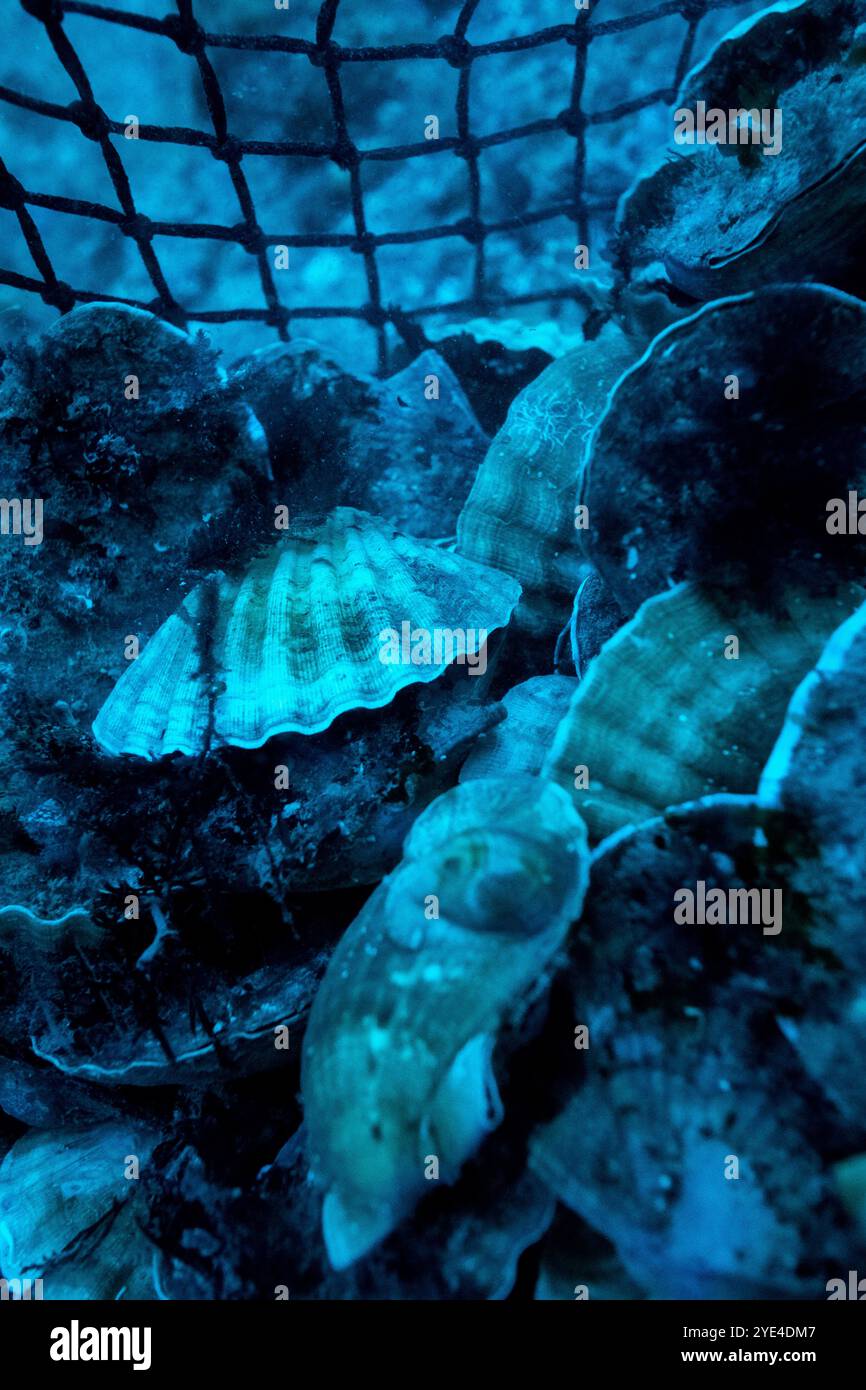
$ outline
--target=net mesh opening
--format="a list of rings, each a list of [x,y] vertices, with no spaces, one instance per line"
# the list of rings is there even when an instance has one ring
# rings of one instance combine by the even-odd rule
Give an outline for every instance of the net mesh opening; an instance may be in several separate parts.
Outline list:
[[[35,272],[30,275],[0,267],[0,283],[35,295],[63,314],[79,304],[110,301],[148,310],[176,325],[259,322],[287,341],[296,322],[328,318],[361,321],[374,336],[378,371],[389,369],[389,327],[407,344],[416,346],[424,319],[445,314],[487,315],[527,304],[571,300],[591,311],[592,298],[581,282],[508,295],[490,284],[486,253],[487,239],[562,217],[572,221],[578,244],[589,245],[592,218],[612,220],[617,199],[592,199],[587,188],[587,138],[591,128],[610,124],[657,103],[671,104],[693,58],[698,29],[709,13],[743,8],[743,0],[666,0],[629,16],[606,19],[598,15],[603,0],[575,12],[573,20],[497,41],[472,43],[469,30],[481,0],[465,0],[452,30],[433,41],[375,46],[344,46],[332,38],[342,0],[324,0],[318,11],[314,38],[208,32],[200,23],[191,0],[175,0],[176,12],[161,19],[78,0],[19,0],[25,12],[42,24],[54,54],[73,84],[78,97],[65,106],[0,85],[0,101],[67,123],[97,145],[116,196],[116,206],[28,190],[0,158],[0,206],[14,213]],[[210,130],[141,123],[136,137],[143,141],[202,148],[226,166],[237,204],[238,220],[231,225],[155,220],[139,213],[116,138],[124,136],[125,125],[102,109],[63,20],[74,14],[164,38],[196,65],[211,126]],[[329,142],[239,139],[230,130],[224,93],[209,53],[217,48],[303,56],[320,71],[329,100],[334,136]],[[354,143],[340,76],[346,64],[428,62],[443,62],[458,71],[454,136],[365,149]],[[263,227],[243,166],[245,155],[330,159],[349,176],[352,232],[286,235]],[[561,44],[574,51],[568,104],[550,117],[480,135],[473,133],[471,83],[474,65],[490,55],[523,52]],[[372,231],[369,225],[361,170],[367,163],[441,157],[450,154],[465,164],[466,212],[459,220],[409,231]],[[148,301],[78,288],[59,277],[30,209],[43,209],[113,225],[135,248],[154,292]],[[587,115],[582,106],[591,47],[598,38],[643,29],[668,16],[682,16],[686,26],[669,85]],[[574,144],[567,196],[508,218],[487,221],[482,214],[482,152],[547,132],[564,133]],[[239,246],[255,259],[262,301],[249,307],[211,308],[180,303],[153,242],[156,237],[199,238]],[[443,238],[459,238],[472,262],[471,294],[446,303],[390,303],[383,297],[379,253],[382,247],[409,245]],[[338,248],[361,260],[367,292],[363,302],[339,305],[287,304],[281,297],[273,247]]]

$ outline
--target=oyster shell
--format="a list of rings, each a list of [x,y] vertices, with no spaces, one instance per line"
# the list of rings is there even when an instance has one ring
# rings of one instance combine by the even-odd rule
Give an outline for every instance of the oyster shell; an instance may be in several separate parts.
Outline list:
[[[251,564],[240,580],[219,573],[192,592],[122,676],[92,724],[95,738],[106,752],[155,758],[177,751],[191,756],[219,743],[254,749],[279,732],[317,733],[349,709],[384,707],[405,685],[437,678],[458,652],[457,643],[432,645],[435,633],[463,632],[467,648],[507,622],[521,590],[512,579],[441,548],[397,534],[385,521],[348,508],[339,508],[318,531],[285,542]],[[422,630],[431,646],[427,662],[383,660],[385,631],[401,634]]]
[[[698,579],[764,594],[769,607],[775,591],[794,583],[821,591],[844,575],[862,576],[863,560],[856,540],[828,533],[828,502],[852,491],[866,492],[866,305],[824,285],[781,286],[709,305],[657,337],[640,362],[620,379],[588,445],[579,494],[589,511],[590,526],[581,533],[587,552],[623,609],[631,614],[644,599],[680,580]],[[738,397],[727,398],[727,382],[736,377]]]
[[[643,822],[667,807],[715,792],[755,792],[763,766],[781,727],[790,695],[817,657],[828,634],[863,598],[860,586],[842,585],[836,594],[821,596],[794,591],[770,613],[760,611],[751,599],[709,590],[702,586],[683,585],[646,601],[632,620],[606,643],[575,690],[540,771],[569,790],[595,841],[628,824]],[[736,636],[738,657],[725,659],[728,637]]]
[[[561,628],[584,570],[575,527],[574,490],[582,448],[614,382],[634,359],[634,351],[619,329],[611,322],[595,340],[585,342],[551,364],[513,400],[506,422],[489,447],[457,524],[458,553],[516,576],[525,590],[519,611],[520,619],[530,631],[554,634]]]
[[[407,1217],[426,1189],[425,1166],[434,1158],[445,1182],[455,1181],[462,1165],[502,1116],[490,1058],[505,1015],[527,1010],[527,997],[543,990],[551,959],[581,905],[586,875],[585,828],[561,790],[530,776],[468,782],[444,794],[420,817],[407,838],[403,861],[373,894],[337,948],[311,1012],[302,1055],[302,1087],[312,1169],[326,1190],[322,1227],[332,1265],[351,1265]]]

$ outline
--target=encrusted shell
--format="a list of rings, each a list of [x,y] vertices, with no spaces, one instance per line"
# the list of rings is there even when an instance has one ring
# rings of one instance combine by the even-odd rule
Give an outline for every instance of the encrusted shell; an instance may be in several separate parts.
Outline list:
[[[863,289],[862,254],[866,184],[866,73],[863,66],[866,7],[862,0],[817,0],[791,9],[776,6],[731,35],[686,80],[675,104],[677,110],[713,109],[772,111],[777,148],[768,154],[756,143],[702,144],[639,182],[625,202],[619,228],[620,260],[633,281],[651,264],[662,262],[675,288],[706,301],[776,282],[801,279],[805,267],[811,278],[855,293]]]
[[[312,341],[299,339],[260,350],[240,363],[232,375],[266,432],[275,479],[285,486],[295,512],[322,516],[337,505],[351,505],[385,517],[400,529],[414,536],[450,537],[488,442],[450,366],[440,355],[427,349],[396,374],[384,380],[351,374]]]
[[[836,955],[860,993],[866,986],[866,793],[864,789],[863,760],[866,690],[866,604],[835,631],[816,664],[793,695],[784,725],[760,779],[759,796],[762,805],[785,813],[799,852],[787,871],[791,886],[807,904],[810,938]]]
[[[866,492],[866,418],[861,410],[866,368],[866,305],[823,285],[782,286],[710,305],[658,335],[640,362],[620,379],[589,443],[579,491],[580,502],[589,508],[589,527],[580,533],[588,554],[624,610],[631,614],[644,599],[680,580],[701,579],[763,594],[769,605],[775,590],[796,584],[819,589],[843,575],[862,575],[864,563],[855,539],[828,533],[828,503],[856,489]]]
[[[526,591],[520,609],[521,620],[533,631],[559,631],[584,570],[575,527],[574,490],[582,449],[613,384],[634,358],[634,351],[617,327],[610,323],[596,340],[585,342],[548,366],[512,403],[506,422],[492,442],[457,524],[458,553],[516,576]]]
[[[568,789],[593,838],[598,840],[629,823],[640,823],[669,806],[716,792],[755,792],[766,758],[781,727],[790,694],[817,657],[827,636],[862,598],[862,590],[852,584],[827,597],[794,591],[771,613],[760,611],[750,599],[714,592],[700,586],[682,585],[646,601],[631,621],[618,631],[591,663],[557,729],[542,773]]]
[[[808,1010],[783,1007],[777,1022],[808,1073],[859,1130],[866,1112],[866,1076],[862,1062],[866,1047],[866,933],[866,797],[863,779],[864,705],[866,698],[866,604],[834,632],[815,665],[796,690],[777,741],[767,761],[759,786],[759,804],[782,819],[772,843],[778,854],[792,928],[807,941],[824,970],[813,979]]]
[[[506,624],[521,590],[512,579],[438,547],[397,534],[384,520],[342,507],[314,534],[290,539],[251,564],[240,580],[219,573],[188,596],[178,612],[166,621],[121,678],[94,721],[93,734],[106,752],[156,758],[175,752],[191,755],[221,743],[253,749],[280,732],[316,733],[350,709],[384,707],[405,685],[437,678],[461,649],[455,633],[463,633],[470,653],[493,630]],[[430,661],[387,660],[386,634],[394,632],[402,643],[403,626],[427,634]],[[437,631],[453,641],[434,644]]]
[[[717,796],[680,808],[605,842],[594,858],[584,912],[569,940],[569,967],[560,987],[571,990],[571,1016],[589,1030],[580,1068],[566,1062],[545,1082],[556,1096],[571,1095],[554,1120],[541,1126],[530,1145],[530,1164],[567,1206],[613,1243],[629,1275],[649,1296],[662,1298],[823,1297],[820,1268],[851,1248],[852,1232],[835,1198],[829,1161],[837,1119],[832,1105],[804,1082],[803,1067],[772,1018],[784,1000],[808,1009],[812,983],[809,960],[798,949],[787,892],[760,921],[682,924],[673,917],[679,891],[703,884],[724,893],[782,889],[780,870],[763,834],[767,817],[754,798]]]
[[[154,937],[137,960],[118,932],[99,926],[78,908],[55,920],[41,919],[22,906],[0,908],[0,959],[16,987],[13,1000],[0,1003],[0,1036],[71,1077],[104,1085],[165,1085],[200,1076],[238,1075],[280,1065],[286,1054],[275,1047],[275,1031],[299,1025],[307,1011],[326,964],[328,949],[292,947],[279,958],[243,974],[193,961],[158,912]]]
[[[42,1279],[44,1300],[115,1299],[152,1299],[157,1296],[152,1279],[153,1248],[141,1233],[134,1211],[141,1175],[160,1136],[144,1125],[109,1122],[97,1126],[33,1132],[18,1140],[0,1165],[0,1271],[7,1280]],[[132,1177],[130,1159],[137,1160],[138,1172]]]
[[[312,1168],[326,1190],[322,1225],[332,1265],[343,1267],[361,1256],[406,1217],[426,1189],[425,1167],[435,1158],[441,1178],[450,1182],[502,1113],[490,1059],[504,1017],[521,1013],[544,986],[550,961],[582,903],[587,861],[585,829],[561,790],[534,777],[475,780],[448,791],[419,818],[406,840],[404,860],[372,895],[336,950],[313,1006],[304,1044],[302,1086]]]

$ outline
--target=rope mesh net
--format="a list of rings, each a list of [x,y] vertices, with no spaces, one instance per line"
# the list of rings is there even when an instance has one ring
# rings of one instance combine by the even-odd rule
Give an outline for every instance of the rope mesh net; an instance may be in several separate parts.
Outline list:
[[[117,206],[27,189],[0,158],[0,206],[15,215],[34,268],[33,275],[0,267],[0,283],[35,295],[63,314],[83,302],[115,302],[149,310],[180,327],[248,321],[264,324],[285,341],[297,321],[329,318],[362,321],[375,336],[379,371],[386,371],[389,358],[388,326],[410,344],[422,319],[448,311],[487,314],[524,304],[571,300],[589,306],[589,295],[579,282],[508,295],[489,283],[486,250],[488,238],[564,217],[572,221],[578,244],[589,245],[592,218],[612,219],[617,198],[592,198],[587,187],[587,143],[592,131],[659,103],[670,105],[693,60],[699,27],[710,12],[743,9],[743,0],[665,0],[631,15],[606,19],[596,14],[604,0],[594,0],[567,22],[492,42],[472,43],[468,30],[482,0],[465,0],[452,31],[430,42],[348,47],[333,40],[341,0],[325,0],[318,10],[313,40],[284,35],[212,33],[201,26],[192,0],[176,0],[176,14],[155,18],[81,0],[19,0],[25,12],[42,24],[55,56],[74,85],[78,99],[64,105],[0,85],[0,101],[69,124],[97,146],[116,195]],[[74,14],[165,39],[197,66],[211,130],[141,123],[136,134],[139,140],[205,149],[226,166],[240,214],[234,225],[158,220],[143,215],[137,208],[116,137],[124,138],[125,122],[110,117],[95,98],[90,79],[63,23]],[[240,139],[230,129],[225,96],[209,52],[220,49],[302,56],[321,72],[330,103],[334,137],[327,142]],[[354,143],[340,74],[346,65],[435,61],[457,70],[454,136],[365,149]],[[349,177],[353,231],[349,233],[277,233],[262,225],[242,161],[250,155],[330,160]],[[554,115],[482,135],[472,133],[471,81],[474,65],[490,55],[525,52],[563,44],[574,51],[568,103]],[[374,162],[419,160],[450,153],[465,163],[467,211],[458,221],[406,231],[373,231],[369,225],[361,170]],[[58,274],[30,208],[100,220],[134,244],[154,293],[148,301],[74,287]],[[670,84],[587,115],[582,105],[591,47],[597,38],[642,30],[671,15],[686,22]],[[482,213],[483,151],[547,132],[564,132],[573,142],[570,185],[562,198],[502,219],[486,220]],[[261,287],[261,304],[249,307],[211,308],[180,303],[153,240],[158,237],[207,239],[239,246],[254,258]],[[382,247],[458,238],[471,249],[471,295],[446,303],[389,303],[383,295],[378,254]],[[366,285],[365,302],[335,305],[282,302],[270,247],[337,248],[361,259]]]

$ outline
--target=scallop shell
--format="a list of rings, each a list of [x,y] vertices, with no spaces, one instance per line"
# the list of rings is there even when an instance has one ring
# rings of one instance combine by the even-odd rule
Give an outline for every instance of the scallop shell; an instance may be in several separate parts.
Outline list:
[[[764,762],[781,727],[792,690],[819,655],[824,639],[862,598],[862,590],[852,585],[827,598],[795,591],[772,613],[763,613],[749,601],[696,586],[682,585],[647,601],[632,620],[609,641],[590,665],[557,729],[541,773],[569,790],[595,841],[628,824],[642,822],[667,807],[716,792],[755,792]],[[739,641],[739,657],[726,659],[726,639],[733,634]]]
[[[571,1015],[590,1030],[579,1070],[569,1063],[545,1080],[555,1095],[570,1095],[554,1120],[539,1129],[530,1144],[530,1166],[566,1205],[613,1244],[629,1275],[649,1296],[658,1298],[823,1297],[810,1281],[823,1260],[831,1261],[850,1248],[851,1230],[834,1199],[832,1174],[826,1156],[838,1142],[838,1119],[832,1106],[804,1084],[802,1064],[772,1019],[782,1000],[808,1008],[812,968],[797,946],[783,889],[782,933],[766,937],[761,924],[685,925],[674,922],[675,893],[700,881],[724,891],[780,886],[780,866],[767,846],[768,817],[754,798],[717,796],[680,808],[606,842],[594,856],[584,912],[569,941]],[[730,1180],[729,1156],[739,1160],[739,1181]]]
[[[324,1187],[323,1229],[331,1263],[338,1268],[353,1263],[407,1217],[426,1189],[425,1164],[436,1157],[441,1178],[450,1182],[502,1114],[490,1058],[505,1015],[525,1012],[528,998],[543,990],[552,957],[582,904],[586,873],[586,831],[561,790],[532,777],[472,781],[451,790],[425,811],[407,837],[403,862],[376,890],[337,948],[312,1009],[304,1044],[302,1086],[312,1168]]]
[[[459,781],[463,782],[480,778],[528,774],[539,775],[559,724],[566,712],[577,685],[575,677],[549,675],[533,677],[512,688],[501,701],[506,718],[479,737],[461,770]]]
[[[629,276],[639,278],[641,269],[661,260],[674,286],[703,301],[743,292],[774,282],[800,280],[806,267],[810,278],[857,294],[863,289],[862,254],[866,184],[866,74],[863,67],[865,5],[860,1],[818,0],[790,11],[775,8],[732,34],[686,79],[675,108],[695,111],[698,100],[711,108],[780,111],[782,148],[776,155],[765,155],[752,144],[696,146],[687,157],[668,162],[638,185],[624,202],[619,231],[620,259]]]
[[[777,847],[793,924],[826,967],[813,981],[807,1010],[783,1006],[778,1015],[779,1025],[807,1071],[851,1123],[862,1129],[866,1106],[866,1077],[862,1063],[866,1042],[866,946],[863,925],[866,908],[866,803],[862,779],[863,708],[866,685],[866,607],[861,607],[832,635],[814,669],[802,680],[791,701],[781,733],[768,759],[759,786],[760,805],[782,817]]]
[[[833,952],[862,991],[866,990],[866,936],[862,927],[866,910],[866,793],[863,780],[864,700],[866,693],[866,608],[864,604],[832,634],[815,667],[800,684],[791,701],[784,724],[761,777],[759,795],[763,806],[783,812],[788,821],[799,827],[797,860],[789,867],[791,887],[807,900],[811,940]]]
[[[587,552],[623,609],[630,615],[644,599],[680,580],[699,579],[766,594],[768,606],[775,588],[796,584],[821,590],[841,576],[859,576],[865,571],[859,546],[849,538],[827,534],[828,501],[866,487],[866,416],[861,408],[866,371],[866,305],[823,285],[783,286],[710,305],[657,337],[640,362],[620,379],[590,441],[580,486],[580,502],[589,508],[589,528],[582,533]],[[737,377],[739,398],[725,399],[731,377]]]
[[[0,1003],[0,1036],[71,1077],[104,1085],[148,1086],[174,1084],[191,1078],[239,1075],[280,1065],[287,1055],[275,1047],[275,1029],[297,1029],[307,1012],[326,963],[328,950],[294,949],[244,975],[190,961],[165,923],[158,924],[154,939],[137,961],[119,933],[100,927],[78,908],[55,920],[43,920],[21,906],[0,909],[0,957],[15,985],[15,998],[7,1005]]]
[[[385,521],[342,507],[316,533],[287,541],[252,563],[240,580],[218,574],[191,593],[122,676],[93,723],[94,736],[105,752],[155,758],[177,751],[191,756],[219,743],[255,749],[280,732],[317,733],[350,709],[383,707],[407,684],[436,679],[451,661],[446,643],[423,665],[382,660],[385,630],[460,631],[469,645],[507,622],[521,590],[513,580],[438,547],[398,535]]]
[[[786,892],[797,928],[827,964],[825,974],[812,985],[808,1010],[782,1009],[778,1022],[806,1069],[843,1114],[861,1128],[866,1110],[866,1076],[861,1062],[866,1045],[866,953],[863,924],[866,907],[866,804],[862,773],[864,691],[866,687],[866,606],[862,606],[832,635],[815,667],[800,684],[790,703],[784,724],[758,785],[760,804],[783,818],[779,838]]]
[[[505,425],[494,438],[457,523],[457,550],[461,554],[517,577],[526,592],[519,611],[529,630],[555,632],[561,627],[585,568],[575,528],[574,491],[583,446],[614,382],[634,358],[634,351],[618,328],[610,323],[598,338],[584,343],[548,367],[513,400]]]
[[[416,536],[453,536],[458,515],[489,442],[448,363],[434,351],[424,351],[400,372],[384,380],[351,374],[312,341],[298,339],[262,349],[240,363],[232,375],[266,431],[275,479],[285,485],[296,512],[323,515],[338,505],[350,505],[385,517],[401,530]]]
[[[109,1122],[102,1125],[31,1133],[18,1140],[0,1165],[0,1268],[5,1279],[42,1279],[45,1300],[116,1299],[152,1299],[157,1297],[152,1278],[153,1248],[141,1233],[135,1214],[139,1182],[125,1175],[129,1158],[136,1157],[142,1175],[160,1136],[144,1125]]]

